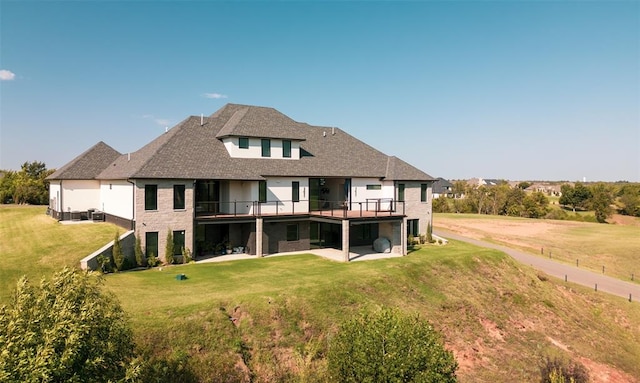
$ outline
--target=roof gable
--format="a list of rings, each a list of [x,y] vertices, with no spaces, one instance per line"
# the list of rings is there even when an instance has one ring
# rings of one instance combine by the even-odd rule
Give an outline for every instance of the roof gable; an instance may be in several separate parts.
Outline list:
[[[77,180],[86,179],[94,179],[117,158],[122,155],[104,142],[100,141],[95,145],[87,150],[53,173],[46,179],[53,180],[73,179]]]
[[[264,138],[274,138],[298,140],[304,140],[304,136],[300,131],[306,124],[298,123],[287,116],[272,108],[238,105],[231,104],[229,110],[235,109],[232,115],[220,130],[216,136],[218,138],[222,138],[230,136],[238,136]]]

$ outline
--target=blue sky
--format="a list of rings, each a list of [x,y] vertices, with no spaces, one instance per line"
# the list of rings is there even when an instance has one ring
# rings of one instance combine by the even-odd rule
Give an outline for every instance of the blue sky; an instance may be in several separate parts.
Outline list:
[[[51,169],[62,165],[101,140],[123,153],[135,150],[190,115],[211,114],[228,102],[273,107],[301,123],[338,127],[390,155],[395,155],[434,176],[456,179],[476,177],[522,180],[640,180],[640,1],[507,1],[319,2],[93,1],[41,2],[0,0],[0,169],[18,169],[24,161],[43,160]]]

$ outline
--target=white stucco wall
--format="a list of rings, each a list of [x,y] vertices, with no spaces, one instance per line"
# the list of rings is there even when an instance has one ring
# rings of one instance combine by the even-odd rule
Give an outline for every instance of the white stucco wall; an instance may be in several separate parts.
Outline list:
[[[364,203],[369,199],[394,199],[394,189],[393,182],[389,181],[381,181],[376,178],[352,178],[351,185],[351,193],[352,209],[358,209],[357,203],[361,202]],[[381,185],[381,190],[367,190],[366,185]],[[373,205],[369,206],[369,210],[373,210],[376,206]],[[387,206],[381,206],[382,209],[389,207]]]
[[[50,208],[55,211],[59,212],[61,211],[60,200],[60,193],[61,189],[59,183],[59,181],[54,181],[50,183],[49,190],[49,208]]]
[[[249,148],[243,149],[239,149],[239,137],[229,137],[222,140],[231,157],[236,158],[263,158],[262,153],[261,138],[249,138]],[[271,157],[267,158],[272,158],[283,159],[282,140],[280,139],[271,139]],[[300,158],[300,141],[291,141],[291,157],[285,159],[296,160]]]
[[[62,202],[61,211],[65,212],[70,211],[85,211],[89,209],[100,209],[100,182],[95,180],[64,180],[62,183]]]
[[[123,218],[132,220],[135,219],[133,209],[134,204],[133,185],[125,180],[104,180],[100,182],[100,203],[97,208],[109,214]]]
[[[289,213],[295,210],[295,212],[308,212],[309,208],[308,198],[309,190],[309,185],[308,178],[296,177],[272,177],[267,179],[267,199],[268,203],[262,205],[262,213],[275,213],[276,206],[275,201],[279,201],[277,207],[279,213]],[[300,202],[292,203],[292,182],[299,181],[300,189],[299,196]],[[256,191],[258,190],[256,182]],[[256,201],[258,196],[256,193]]]

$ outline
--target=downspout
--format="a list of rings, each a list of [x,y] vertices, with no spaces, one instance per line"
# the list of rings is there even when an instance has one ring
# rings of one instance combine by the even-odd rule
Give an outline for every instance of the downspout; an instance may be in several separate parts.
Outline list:
[[[135,210],[136,203],[135,196],[135,183],[127,179],[126,181],[131,184],[132,184],[132,213],[131,230],[134,230],[135,232],[135,217],[136,219]]]
[[[62,180],[59,181],[60,195],[60,202],[59,200],[60,206],[60,210],[59,214],[58,221],[62,221],[63,219],[63,197]]]
[[[197,180],[195,179],[193,180],[192,197],[192,217],[193,217],[191,230],[192,234],[192,239],[191,248],[192,258],[195,259],[197,249],[195,248],[196,242],[196,227],[197,223],[196,218],[196,184]]]

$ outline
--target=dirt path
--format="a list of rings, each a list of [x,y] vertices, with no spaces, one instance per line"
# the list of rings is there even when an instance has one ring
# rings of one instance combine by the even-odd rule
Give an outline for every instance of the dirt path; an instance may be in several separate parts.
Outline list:
[[[463,236],[450,231],[437,228],[435,233],[442,237],[470,243],[479,246],[499,250],[504,252],[523,264],[529,265],[551,276],[555,277],[585,286],[595,290],[597,285],[597,292],[605,292],[628,299],[631,297],[632,301],[636,302],[640,301],[640,285],[634,284],[604,275],[544,258],[532,255],[503,246]]]

